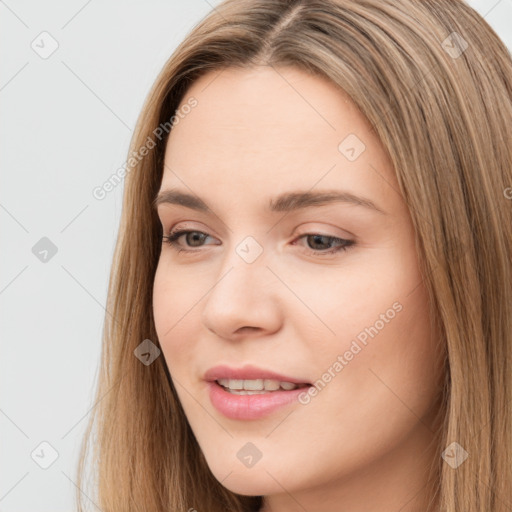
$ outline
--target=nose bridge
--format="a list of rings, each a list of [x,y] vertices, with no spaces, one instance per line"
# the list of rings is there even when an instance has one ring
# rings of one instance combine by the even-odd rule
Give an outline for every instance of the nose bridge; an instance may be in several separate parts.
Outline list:
[[[253,236],[248,236],[234,246],[224,258],[217,277],[203,303],[202,320],[206,327],[223,337],[229,338],[233,333],[242,327],[251,327],[266,330],[276,329],[279,321],[279,310],[272,282],[275,278],[272,273],[267,267],[267,256],[262,245]]]
[[[218,276],[220,285],[220,280],[227,280],[231,283],[224,283],[223,287],[227,286],[231,286],[235,287],[234,292],[244,291],[243,296],[247,296],[248,288],[257,291],[264,282],[271,279],[272,273],[267,269],[268,255],[268,250],[264,250],[262,236],[260,236],[258,241],[254,236],[248,235],[232,245],[224,255]]]

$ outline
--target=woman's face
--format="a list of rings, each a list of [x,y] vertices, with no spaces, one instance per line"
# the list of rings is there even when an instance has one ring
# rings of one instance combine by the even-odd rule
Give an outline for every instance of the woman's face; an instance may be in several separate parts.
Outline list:
[[[409,485],[411,495],[433,452],[426,451],[433,437],[432,419],[442,376],[437,335],[430,330],[426,290],[419,270],[412,223],[387,154],[369,124],[343,92],[324,79],[292,68],[261,67],[210,72],[192,84],[181,105],[194,97],[198,104],[184,109],[168,140],[158,213],[165,233],[191,230],[174,241],[174,247],[164,240],[154,283],[154,314],[158,338],[184,412],[213,474],[226,488],[241,494],[292,497],[304,506],[316,491],[336,490],[350,503],[351,490],[372,478],[375,500],[393,492],[393,485]],[[213,380],[222,378],[224,386],[253,388],[253,395],[226,390]],[[300,383],[299,390],[284,390],[270,391],[279,382]],[[165,191],[194,196],[196,204]]]

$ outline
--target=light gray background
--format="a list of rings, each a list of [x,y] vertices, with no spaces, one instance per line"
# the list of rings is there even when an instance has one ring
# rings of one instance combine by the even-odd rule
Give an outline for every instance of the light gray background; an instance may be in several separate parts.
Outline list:
[[[76,0],[70,1],[0,0],[0,49],[1,57],[0,102],[1,157],[0,219],[4,244],[1,253],[0,296],[1,319],[0,400],[0,512],[54,512],[74,510],[75,470],[79,446],[93,401],[109,272],[121,209],[122,185],[101,201],[94,198],[91,190],[100,185],[125,162],[131,134],[144,99],[161,66],[190,29],[219,2],[214,0],[150,1]],[[512,0],[473,0],[468,3],[478,10],[508,45],[512,49]],[[58,248],[56,254],[42,263],[31,249],[45,236]],[[31,48],[32,41],[40,53],[51,49],[52,39],[39,35],[46,30],[58,44],[58,49],[46,59]],[[46,440],[58,453],[58,458],[46,470],[37,465],[51,462],[51,449],[39,444]]]

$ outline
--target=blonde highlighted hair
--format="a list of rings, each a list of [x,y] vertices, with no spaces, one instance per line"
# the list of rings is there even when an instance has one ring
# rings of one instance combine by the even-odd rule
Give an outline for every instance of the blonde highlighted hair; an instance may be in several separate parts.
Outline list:
[[[130,154],[144,145],[155,129],[172,117],[193,81],[206,72],[233,66],[245,68],[255,65],[292,66],[330,79],[348,94],[373,127],[388,152],[413,221],[419,260],[430,299],[431,316],[443,335],[446,374],[441,426],[438,433],[439,457],[434,466],[439,478],[433,489],[442,512],[503,512],[512,510],[512,63],[509,51],[483,18],[461,0],[225,0],[192,30],[165,65],[147,99],[131,142]],[[83,490],[103,512],[224,511],[244,512],[260,508],[262,497],[238,496],[225,488],[213,477],[184,415],[163,357],[146,367],[134,355],[134,349],[146,338],[158,344],[152,313],[152,286],[161,247],[161,226],[151,205],[162,179],[165,137],[126,175],[121,222],[110,279],[96,401],[84,439],[78,471],[77,505],[83,510]],[[454,441],[468,452],[469,458],[455,470],[442,460],[441,452]],[[85,489],[89,455],[93,473],[92,490]]]

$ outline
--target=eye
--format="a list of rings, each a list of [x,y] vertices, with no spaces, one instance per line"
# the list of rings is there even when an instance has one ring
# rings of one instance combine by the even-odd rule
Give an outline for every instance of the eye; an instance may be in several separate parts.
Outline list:
[[[328,235],[325,235],[317,233],[308,233],[300,236],[297,240],[306,239],[308,245],[307,252],[312,255],[331,255],[341,251],[345,251],[356,243],[352,240],[348,240]],[[326,246],[330,246],[333,244],[338,244],[333,247],[328,248],[328,250],[322,250]],[[319,244],[321,248],[317,248]]]
[[[307,233],[298,237],[296,240],[306,239],[308,245],[305,249],[308,254],[318,256],[331,255],[341,251],[345,251],[356,243],[352,240],[348,240],[332,236],[315,233]],[[201,247],[203,243],[210,235],[196,230],[178,230],[172,231],[167,235],[163,236],[163,241],[170,246],[174,250],[178,252],[198,252],[197,250],[184,248],[178,242],[179,238],[185,236],[186,243],[187,247]],[[296,245],[294,240],[293,245]]]
[[[205,233],[199,231],[193,230],[179,230],[172,232],[167,235],[163,236],[163,241],[170,246],[179,253],[180,252],[195,252],[197,251],[182,248],[178,243],[178,239],[184,235],[188,245],[189,242],[192,247],[200,247],[202,242],[209,236]],[[193,235],[195,236],[188,236]]]

